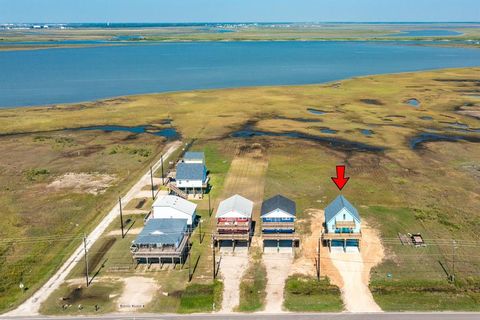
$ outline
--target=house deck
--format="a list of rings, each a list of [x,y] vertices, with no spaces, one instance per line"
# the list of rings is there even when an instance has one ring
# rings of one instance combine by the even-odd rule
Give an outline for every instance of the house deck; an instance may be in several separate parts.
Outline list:
[[[179,246],[176,249],[172,246],[164,246],[160,248],[151,248],[145,247],[137,248],[132,251],[133,258],[136,260],[145,259],[147,263],[153,260],[159,262],[163,260],[171,260],[171,262],[178,261],[182,263],[186,260],[185,257],[187,252],[188,246],[188,242],[190,238],[190,234],[188,232],[183,238]]]

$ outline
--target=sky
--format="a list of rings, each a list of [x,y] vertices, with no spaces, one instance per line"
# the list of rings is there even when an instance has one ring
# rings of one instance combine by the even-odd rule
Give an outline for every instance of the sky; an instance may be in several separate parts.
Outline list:
[[[0,23],[29,22],[311,22],[332,21],[367,22],[388,21],[393,22],[426,21],[480,21],[480,0],[0,0]]]

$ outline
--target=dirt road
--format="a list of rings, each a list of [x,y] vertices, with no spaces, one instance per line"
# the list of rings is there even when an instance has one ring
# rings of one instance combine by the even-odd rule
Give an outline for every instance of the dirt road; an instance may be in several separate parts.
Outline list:
[[[41,305],[50,295],[54,291],[62,284],[77,262],[83,258],[84,254],[83,243],[74,252],[48,281],[35,293],[16,309],[6,314],[9,316],[29,316],[38,314]],[[112,222],[119,214],[119,208],[117,203],[92,232],[87,236],[87,250],[94,244]],[[142,189],[146,185],[150,184],[150,170],[139,179],[139,180],[127,193],[122,199],[123,203],[127,203],[134,198]],[[178,148],[182,145],[178,140],[168,145],[168,149],[163,156],[163,161],[167,158]],[[154,164],[153,169],[155,172],[161,165],[161,159]]]

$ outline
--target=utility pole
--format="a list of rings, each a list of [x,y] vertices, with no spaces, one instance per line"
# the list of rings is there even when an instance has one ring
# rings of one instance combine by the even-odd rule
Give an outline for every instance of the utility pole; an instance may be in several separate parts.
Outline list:
[[[119,197],[119,204],[120,218],[121,230],[122,240],[124,237],[124,226],[123,219],[122,206],[121,197]]]
[[[86,234],[84,234],[84,253],[85,267],[85,271],[86,285],[88,288],[89,284],[89,278],[88,261],[88,256],[86,244]]]
[[[162,181],[162,185],[165,185],[164,178],[164,155],[162,155],[161,158],[161,171]]]
[[[155,199],[154,184],[153,177],[153,173],[151,165],[150,168],[150,175],[151,185],[152,199]]]
[[[317,279],[319,282],[320,278],[320,252],[321,240],[319,237],[318,241],[317,254]]]
[[[214,238],[212,234],[212,247],[213,263],[213,277],[214,281],[216,277],[216,262],[215,251],[215,247]]]

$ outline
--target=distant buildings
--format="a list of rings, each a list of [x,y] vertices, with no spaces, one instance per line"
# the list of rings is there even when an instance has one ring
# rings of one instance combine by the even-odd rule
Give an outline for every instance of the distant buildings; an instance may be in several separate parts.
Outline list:
[[[360,248],[361,234],[361,221],[360,216],[356,208],[342,195],[340,195],[325,208],[325,230],[322,235],[322,239],[326,245],[328,245],[331,250],[331,247],[342,247],[346,251],[348,247],[354,246]]]

